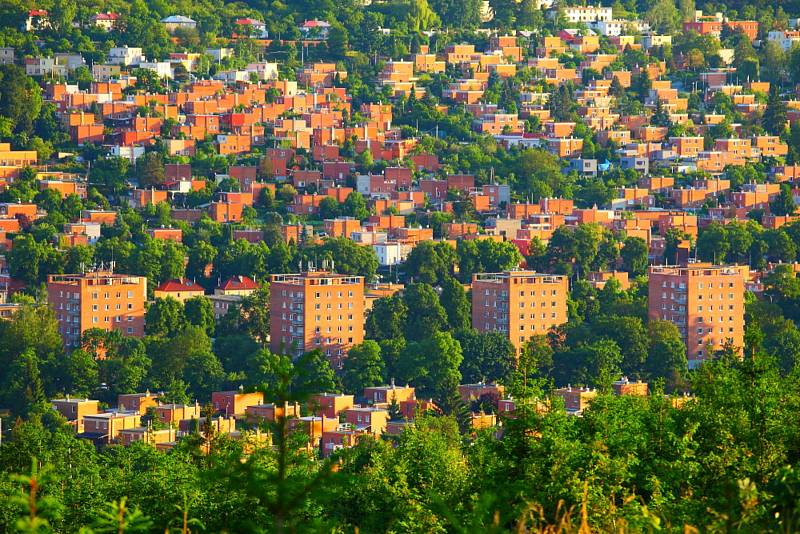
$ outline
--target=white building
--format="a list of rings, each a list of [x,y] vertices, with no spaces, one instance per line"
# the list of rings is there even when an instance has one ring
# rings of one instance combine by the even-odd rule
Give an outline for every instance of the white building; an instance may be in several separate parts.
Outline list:
[[[249,73],[255,73],[259,80],[278,80],[278,63],[262,62],[258,63],[251,63],[247,65],[246,70]]]
[[[160,21],[164,26],[168,33],[173,33],[179,29],[196,29],[197,23],[192,19],[188,17],[180,15],[173,15],[165,18]]]
[[[166,61],[164,62],[142,62],[138,65],[140,69],[150,70],[156,73],[159,78],[173,79],[173,67],[171,63]]]
[[[207,48],[204,53],[212,57],[214,61],[219,62],[229,57],[234,57],[234,50],[231,48],[208,48]]]
[[[598,5],[597,7],[590,6],[586,7],[582,6],[568,7],[564,8],[564,18],[570,23],[587,23],[601,21],[609,21],[613,20],[612,7],[603,7]]]
[[[642,37],[642,45],[645,49],[649,49],[654,47],[665,46],[671,46],[672,42],[672,35],[663,35],[647,34]]]
[[[114,29],[119,19],[119,15],[117,13],[108,12],[104,13],[99,13],[91,17],[91,22],[94,26],[102,29],[105,31],[110,31]]]
[[[123,158],[128,160],[132,163],[136,161],[140,157],[144,155],[146,149],[142,146],[123,146],[117,145],[111,147],[110,152],[111,156]]]
[[[380,266],[395,266],[405,261],[412,250],[411,246],[407,244],[395,242],[384,242],[382,243],[376,243],[372,245],[373,250],[375,250],[378,260]]]
[[[767,40],[779,43],[782,48],[785,51],[792,49],[795,45],[800,44],[800,31],[797,30],[791,31],[771,30],[768,34]]]
[[[0,47],[0,64],[13,64],[15,60],[15,49],[10,47]]]
[[[65,77],[78,68],[87,64],[80,54],[66,54],[60,53],[52,57],[25,58],[25,64],[26,74],[30,76],[58,76]]]
[[[238,29],[236,32],[238,34],[250,36],[260,39],[264,39],[268,38],[268,33],[266,25],[264,22],[250,18],[242,18],[236,20],[234,23]]]
[[[591,28],[595,29],[602,35],[608,37],[615,37],[628,34],[628,29],[631,28],[637,33],[641,33],[649,30],[649,24],[641,21],[613,20],[601,20],[589,24]]]
[[[137,65],[145,60],[142,48],[125,46],[123,47],[119,47],[111,48],[108,55],[108,62],[112,64],[128,66],[133,65]]]
[[[304,39],[317,40],[323,40],[327,39],[331,26],[327,21],[313,20],[307,20],[298,28]]]

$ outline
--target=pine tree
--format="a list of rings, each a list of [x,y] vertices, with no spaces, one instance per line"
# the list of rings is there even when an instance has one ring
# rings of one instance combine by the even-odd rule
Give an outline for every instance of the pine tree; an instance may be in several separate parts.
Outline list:
[[[767,106],[762,119],[762,125],[768,132],[774,135],[780,135],[785,131],[787,116],[787,111],[785,103],[782,100],[777,85],[773,84],[770,89]]]

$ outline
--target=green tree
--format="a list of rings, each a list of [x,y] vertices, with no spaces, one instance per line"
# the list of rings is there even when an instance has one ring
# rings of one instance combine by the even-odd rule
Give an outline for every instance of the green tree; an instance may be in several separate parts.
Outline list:
[[[327,41],[328,49],[332,56],[337,59],[345,59],[349,46],[349,34],[343,26],[339,24],[333,24],[330,29]]]
[[[668,391],[675,391],[685,386],[688,369],[688,364],[685,345],[678,329],[673,323],[667,321],[653,320],[648,324],[649,349],[645,368],[650,380],[661,378],[665,379],[665,386]]]
[[[780,193],[779,197],[770,202],[770,212],[776,215],[782,216],[789,215],[794,215],[796,209],[796,205],[790,184],[781,184]]]
[[[625,239],[624,244],[620,252],[623,261],[624,269],[632,276],[642,276],[646,273],[648,262],[648,255],[649,251],[646,243],[643,239],[635,237],[629,237]]]
[[[396,294],[389,297],[378,298],[373,304],[372,308],[367,315],[365,328],[367,338],[379,341],[390,339],[400,338],[403,334],[408,314],[408,309],[404,300],[400,294]]]
[[[44,389],[37,356],[32,348],[27,348],[13,361],[5,373],[2,391],[3,405],[9,408],[14,415],[25,418],[34,407],[46,401]]]
[[[697,253],[700,260],[719,264],[728,255],[729,243],[726,227],[718,223],[712,223],[702,231],[698,237],[697,244]]]
[[[145,330],[148,335],[160,336],[164,337],[174,335],[183,330],[187,323],[184,306],[181,302],[171,297],[165,298],[158,298],[149,306],[145,315]]]
[[[138,159],[136,165],[136,170],[139,186],[143,188],[148,188],[161,185],[166,181],[166,177],[164,165],[161,155],[156,152],[148,152]]]
[[[26,75],[24,70],[18,66],[10,64],[0,66],[0,115],[10,119],[13,123],[14,132],[18,134],[30,135],[33,130],[33,124],[41,112],[43,101],[39,85],[30,77]]]
[[[138,534],[144,534],[152,530],[152,521],[147,517],[136,507],[128,506],[126,497],[122,497],[119,501],[113,501],[106,508],[99,510],[95,519],[92,524],[92,532],[100,534],[112,534],[117,533]]]
[[[369,210],[362,194],[354,191],[349,194],[342,205],[342,212],[346,215],[361,220],[366,220],[369,216]]]
[[[672,34],[677,30],[681,19],[681,14],[678,10],[673,0],[656,0],[645,14],[644,18],[657,33],[664,34]]]
[[[415,281],[432,285],[439,283],[452,273],[457,260],[455,251],[452,246],[444,242],[423,241],[413,248],[405,263],[406,276]]]
[[[242,299],[240,305],[229,309],[220,326],[220,331],[228,332],[231,328],[247,334],[260,343],[267,343],[270,331],[270,285],[264,282],[258,290]]]
[[[210,336],[214,336],[215,326],[215,319],[213,307],[209,299],[203,296],[198,296],[184,301],[185,315],[188,323],[201,328]]]
[[[605,338],[615,341],[622,353],[622,359],[620,364],[621,372],[628,376],[641,377],[644,373],[644,367],[648,354],[648,340],[647,331],[642,320],[637,317],[610,315],[604,314],[596,319],[592,325],[595,336],[600,339]]]
[[[419,340],[431,335],[436,332],[446,330],[448,323],[448,316],[439,301],[439,297],[432,286],[422,283],[416,283],[406,287],[403,298],[408,311],[404,332],[407,339],[412,340]]]
[[[332,197],[326,196],[319,201],[318,212],[319,218],[324,220],[337,218],[341,213],[341,207],[338,201]]]
[[[354,346],[349,350],[348,355],[344,360],[342,374],[342,383],[344,391],[358,395],[362,392],[365,387],[376,386],[384,383],[385,368],[379,344],[372,340],[366,340],[362,343]]]
[[[440,302],[446,312],[450,329],[457,330],[469,328],[471,321],[471,306],[463,286],[454,277],[448,277],[443,280],[441,289]]]
[[[115,157],[116,158],[106,158],[100,159],[94,162],[89,173],[89,183],[99,187],[110,195],[118,196],[126,189],[126,181],[129,171],[129,163],[127,159]]]
[[[429,337],[418,342],[409,343],[401,355],[399,363],[400,380],[414,385],[423,396],[428,395],[436,399],[443,399],[456,389],[461,379],[461,374],[459,370],[463,357],[462,351],[459,343],[448,332],[435,332]]]
[[[509,385],[517,363],[516,350],[507,337],[501,333],[493,332],[482,333],[470,328],[455,332],[454,336],[461,346],[463,357],[460,369],[464,381],[468,383],[487,382],[497,382]]]
[[[187,383],[193,398],[206,398],[220,383],[223,377],[223,371],[220,363],[212,351],[211,341],[202,328],[195,326],[188,326],[167,339],[153,339],[149,341],[147,350],[152,362],[149,379],[155,388],[169,388],[177,381],[183,381]]]
[[[781,97],[777,83],[771,85],[766,108],[763,115],[762,124],[765,130],[773,135],[782,135],[786,128],[786,106]]]
[[[523,259],[517,247],[511,241],[499,242],[488,239],[479,239],[477,240],[462,240],[458,242],[457,251],[459,262],[459,275],[463,281],[470,282],[473,274],[484,272],[500,272],[516,268]]]
[[[319,349],[315,349],[300,356],[294,363],[295,374],[293,375],[292,390],[296,396],[308,395],[323,392],[339,392],[339,384],[336,376],[328,360],[323,352]]]
[[[63,354],[63,344],[53,309],[45,305],[31,304],[24,304],[16,312],[11,319],[0,322],[0,369],[10,369],[26,350],[33,350],[35,357],[35,362],[45,381],[46,393],[50,394],[55,393],[60,370],[59,363]],[[0,383],[4,374],[0,370]]]
[[[106,384],[107,388],[101,396],[101,400],[108,402],[116,402],[117,396],[122,393],[133,393],[139,391],[151,367],[151,361],[146,352],[144,343],[139,339],[124,337],[117,331],[109,332],[97,329],[93,329],[85,332],[82,339],[82,347],[86,348],[94,357],[98,363],[99,377],[100,383]]]
[[[61,375],[64,381],[63,388],[64,392],[70,394],[80,397],[90,397],[100,384],[99,377],[99,366],[92,354],[82,349],[76,349],[64,357],[61,363],[62,367]]]
[[[591,343],[578,346],[555,354],[554,361],[554,376],[556,383],[561,385],[572,384],[579,384],[590,385],[603,388],[609,388],[611,383],[621,375],[621,365],[623,358],[617,343],[609,339],[604,339]]]
[[[366,247],[360,246],[347,237],[340,238],[327,238],[322,244],[309,247],[304,251],[305,261],[314,260],[319,264],[324,259],[332,261],[336,272],[342,274],[363,276],[368,281],[373,281],[378,266],[378,262],[376,254],[372,247]]]
[[[479,26],[481,22],[481,17],[480,12],[481,8],[479,0],[431,0],[430,5],[438,14],[444,26],[454,28],[474,28]]]

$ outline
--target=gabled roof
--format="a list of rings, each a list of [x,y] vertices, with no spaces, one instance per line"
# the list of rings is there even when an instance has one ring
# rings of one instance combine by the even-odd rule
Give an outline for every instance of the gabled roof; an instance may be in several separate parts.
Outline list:
[[[29,18],[30,17],[47,17],[49,14],[47,10],[41,9],[31,9],[28,13]]]
[[[106,12],[108,13],[99,13],[94,16],[94,20],[115,20],[119,19],[119,14],[110,12]]]
[[[224,282],[219,289],[227,291],[234,290],[255,290],[259,288],[259,284],[247,276],[238,275],[232,277]]]
[[[165,281],[156,288],[156,291],[171,292],[178,292],[199,291],[204,292],[204,288],[195,282],[191,280],[183,278],[178,279],[173,279]]]
[[[164,18],[160,21],[163,23],[195,23],[194,19],[181,15],[175,15]]]
[[[315,27],[329,28],[330,26],[329,22],[316,20],[305,21],[302,26],[304,28],[317,28]]]
[[[247,17],[249,18],[243,18],[237,19],[234,23],[237,25],[257,25],[261,26],[265,25],[265,23],[259,20],[251,18]]]

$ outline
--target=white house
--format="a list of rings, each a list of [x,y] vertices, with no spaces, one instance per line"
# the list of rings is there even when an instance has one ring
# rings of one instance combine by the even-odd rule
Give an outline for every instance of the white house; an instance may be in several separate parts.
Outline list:
[[[57,53],[54,57],[25,58],[25,64],[26,74],[30,76],[61,76],[65,77],[78,68],[87,64],[80,54]]]
[[[229,57],[234,57],[234,50],[231,48],[208,48],[207,48],[204,53],[212,57],[214,61],[219,62]]]
[[[51,24],[48,11],[40,9],[31,9],[28,13],[23,29],[28,32],[50,28]]]
[[[247,72],[256,74],[259,80],[278,80],[278,67],[277,63],[263,62],[251,63],[247,65],[246,70]]]
[[[140,157],[144,155],[146,149],[142,146],[126,146],[116,145],[111,147],[110,152],[111,156],[123,158],[128,160],[132,163],[136,161]]]
[[[602,21],[609,21],[613,20],[613,12],[611,7],[603,7],[599,5],[597,7],[589,6],[576,6],[564,8],[564,18],[570,23],[586,23]]]
[[[110,31],[114,29],[119,19],[119,15],[116,13],[109,12],[105,13],[99,13],[91,17],[91,22],[94,26],[102,29],[106,31]]]
[[[672,42],[672,35],[665,35],[647,34],[642,36],[642,45],[645,49],[649,49],[654,47],[665,46],[671,46]]]
[[[125,46],[123,47],[115,47],[110,49],[108,55],[108,63],[118,65],[130,66],[131,65],[137,65],[145,60],[142,48],[138,47],[131,47]]]
[[[300,26],[299,30],[304,39],[315,40],[323,40],[327,39],[331,26],[327,21],[314,20],[306,21]]]
[[[596,30],[602,35],[608,37],[616,37],[627,33],[626,29],[630,27],[639,33],[649,30],[649,24],[641,21],[613,20],[600,20],[588,24],[590,27]]]
[[[159,78],[173,79],[173,68],[171,63],[165,61],[163,62],[143,62],[139,64],[139,68],[154,71]]]
[[[237,28],[236,35],[250,36],[261,39],[265,39],[269,37],[265,22],[250,18],[240,18],[233,22]]]
[[[179,29],[196,29],[197,23],[192,19],[188,17],[180,15],[174,15],[165,18],[160,21],[164,26],[168,33],[173,33]]]
[[[407,244],[395,242],[385,242],[381,243],[376,243],[371,246],[375,250],[378,260],[380,266],[394,266],[404,262],[407,258],[412,248]]]

